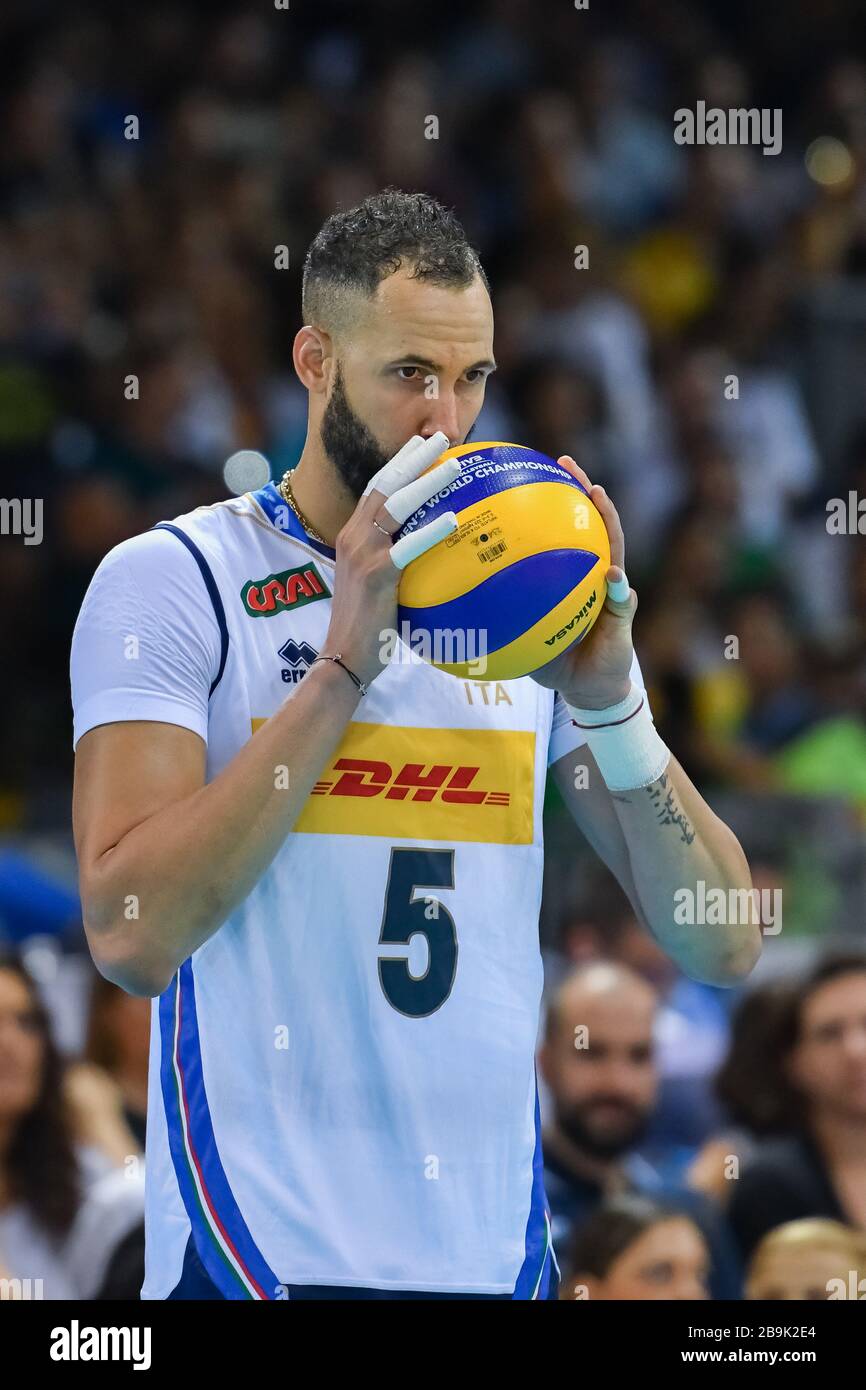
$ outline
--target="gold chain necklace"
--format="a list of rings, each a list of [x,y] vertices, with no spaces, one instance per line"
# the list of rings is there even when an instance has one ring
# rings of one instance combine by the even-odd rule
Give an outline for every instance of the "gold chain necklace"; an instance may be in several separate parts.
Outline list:
[[[308,535],[313,539],[324,545],[328,544],[318,531],[312,526],[300,509],[293,495],[290,482],[290,476],[291,470],[287,470],[278,486],[277,490],[287,503]]]

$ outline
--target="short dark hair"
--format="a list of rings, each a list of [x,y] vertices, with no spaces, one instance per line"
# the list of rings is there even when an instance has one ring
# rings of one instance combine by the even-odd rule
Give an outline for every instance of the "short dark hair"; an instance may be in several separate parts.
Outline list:
[[[789,1000],[788,1008],[783,1013],[780,1026],[780,1046],[783,1054],[789,1053],[801,1040],[803,1032],[803,1019],[806,1007],[815,993],[824,986],[839,979],[854,975],[866,975],[866,952],[856,946],[849,947],[839,944],[828,949],[796,983]]]
[[[804,1012],[813,995],[825,985],[852,975],[866,975],[866,951],[840,943],[825,950],[807,969],[792,978],[755,988],[744,997],[734,1018],[731,1050],[716,1079],[716,1091],[733,1120],[759,1136],[801,1131],[808,1123],[809,1101],[790,1080],[785,1064],[802,1037]]]
[[[489,285],[479,259],[455,213],[427,195],[388,188],[368,197],[351,209],[334,213],[327,219],[308,249],[303,272],[302,311],[305,323],[318,323],[329,331],[339,327],[347,314],[350,296],[371,297],[381,282],[406,264],[412,266],[412,278],[457,288],[467,287],[478,276],[489,291]]]
[[[676,1205],[673,1200],[663,1200],[634,1192],[620,1194],[606,1199],[578,1229],[572,1243],[568,1276],[576,1278],[588,1275],[597,1278],[606,1277],[615,1261],[635,1242],[655,1225],[678,1219],[688,1220],[699,1230],[691,1214]]]

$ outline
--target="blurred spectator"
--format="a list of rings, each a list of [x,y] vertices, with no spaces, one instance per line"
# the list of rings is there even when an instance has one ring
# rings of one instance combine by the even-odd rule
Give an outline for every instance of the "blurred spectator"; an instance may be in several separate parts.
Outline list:
[[[829,1219],[803,1219],[781,1225],[762,1238],[749,1261],[745,1282],[747,1300],[797,1300],[862,1299],[866,1290],[866,1237],[851,1228]]]
[[[717,1130],[723,1115],[713,1092],[713,1078],[728,1049],[730,992],[685,977],[648,932],[639,924],[630,905],[613,879],[606,875],[589,893],[587,917],[569,915],[561,929],[562,952],[546,959],[548,990],[556,988],[573,966],[610,959],[649,983],[657,1001],[653,1030],[653,1060],[657,1089],[641,1150],[665,1180],[678,1181],[700,1146]]]
[[[745,1258],[767,1232],[782,1224],[808,1217],[823,1217],[866,1230],[866,954],[853,952],[827,956],[814,966],[791,993],[780,1014],[771,1060],[778,1073],[780,1117],[785,1123],[785,1137],[762,1140],[734,1186],[729,1205],[730,1220]]]
[[[67,1063],[64,1078],[64,1096],[72,1118],[74,1135],[78,1143],[102,1154],[113,1166],[121,1168],[134,1167],[136,1156],[143,1154],[143,1147],[129,1125],[125,1114],[123,1092],[115,1080],[98,1066],[86,1062],[73,1060]]]
[[[708,1299],[709,1255],[704,1235],[696,1223],[680,1210],[644,1196],[625,1194],[605,1200],[580,1228],[569,1250],[561,1286],[560,1299],[633,1301],[638,1300],[704,1300]]]
[[[712,1259],[711,1284],[715,1298],[739,1297],[738,1269],[730,1236],[719,1213],[700,1194],[666,1185],[656,1170],[637,1152],[656,1101],[657,1079],[653,1057],[653,1030],[658,1001],[652,988],[631,971],[619,965],[596,963],[579,969],[559,987],[548,1012],[544,1042],[539,1053],[539,1067],[552,1096],[553,1116],[543,1135],[545,1185],[552,1217],[552,1238],[559,1257],[564,1258],[567,1246],[605,1197],[621,1192],[639,1192],[662,1199],[697,1223],[706,1237]]]
[[[730,1125],[726,1132],[708,1139],[690,1166],[687,1176],[688,1185],[724,1206],[732,1193],[732,1179],[736,1178],[743,1163],[752,1156],[757,1140],[777,1134],[785,1128],[786,1117],[773,1050],[782,1010],[788,1002],[791,986],[786,980],[772,980],[764,984],[749,988],[739,1001],[732,1018],[729,1051],[716,1077],[715,1090]]]
[[[10,944],[20,942],[31,936],[61,936],[80,927],[80,904],[77,895],[19,852],[8,850],[0,852],[0,940]]]
[[[62,1065],[50,1034],[47,1018],[33,983],[13,955],[1,955],[0,960],[0,1260],[12,1278],[36,1281],[45,1299],[137,1299],[143,1277],[143,1176],[133,1169],[116,1169],[99,1149],[79,1142],[64,1090]]]
[[[431,192],[455,207],[477,245],[493,286],[498,367],[471,439],[514,439],[573,456],[611,492],[624,523],[630,577],[640,596],[635,638],[658,729],[702,791],[735,792],[759,820],[766,794],[842,798],[855,826],[866,827],[866,548],[860,534],[828,534],[827,498],[866,498],[866,443],[861,386],[866,354],[866,68],[856,0],[787,6],[782,27],[753,5],[730,13],[708,2],[626,5],[618,15],[553,6],[541,24],[533,0],[439,1],[400,11],[373,5],[347,23],[345,6],[216,14],[182,0],[166,8],[99,7],[85,0],[44,22],[20,4],[0,18],[5,79],[0,168],[0,496],[15,499],[26,487],[45,501],[44,543],[0,535],[0,624],[6,716],[0,723],[0,831],[17,837],[0,864],[0,933],[15,939],[78,926],[74,884],[44,879],[21,834],[68,835],[71,764],[67,669],[71,627],[92,572],[111,546],[161,520],[225,496],[221,466],[235,448],[262,448],[276,477],[298,460],[308,406],[291,364],[303,250],[325,216],[389,182]],[[655,1059],[659,1085],[641,1152],[670,1180],[710,1137],[690,1173],[694,1185],[723,1199],[741,1188],[719,1175],[722,1158],[776,1132],[762,1129],[775,1060],[735,1042],[721,1085],[734,1129],[726,1135],[711,1085],[729,1036],[725,994],[683,978],[619,904],[584,915],[582,959],[610,956],[634,968],[658,989]],[[121,1165],[141,1144],[144,1007],[97,983],[88,1063],[66,1069],[79,1149]],[[785,942],[768,939],[768,972],[798,932],[818,936],[833,917],[811,845],[788,836],[782,812],[759,861],[744,840],[758,883],[785,881]],[[771,160],[751,146],[678,146],[672,138],[672,112],[699,99],[718,107],[783,106],[785,148]],[[864,853],[831,883],[834,894],[857,902]],[[570,831],[552,875],[565,883],[576,852]],[[547,937],[576,912],[575,901],[542,920]],[[563,808],[549,795],[547,843]],[[127,139],[127,113],[141,113],[139,139]],[[833,841],[830,818],[822,815],[814,836]],[[577,928],[559,949],[577,951]]]
[[[148,1062],[151,1003],[149,999],[129,994],[97,974],[94,980],[86,1053],[88,1061],[104,1075],[112,1078],[122,1097],[123,1117],[140,1149],[144,1151],[147,1104]]]
[[[866,340],[864,301],[864,53],[851,51],[855,0],[837,0],[832,25],[846,56],[835,56],[826,14],[797,4],[782,66],[766,28],[742,15],[737,38],[719,32],[717,6],[628,6],[621,15],[551,13],[542,26],[529,0],[417,8],[396,27],[387,6],[347,28],[332,12],[210,15],[181,0],[168,13],[129,9],[106,15],[86,1],[46,30],[17,7],[2,22],[7,66],[0,185],[0,495],[15,496],[33,478],[45,503],[45,543],[25,549],[14,536],[2,536],[0,643],[14,653],[3,695],[29,716],[0,724],[0,827],[64,827],[71,764],[65,672],[71,624],[93,570],[109,548],[132,533],[221,496],[224,458],[239,447],[263,448],[277,476],[297,461],[307,410],[290,358],[298,317],[301,252],[325,215],[386,183],[427,190],[458,208],[494,285],[498,370],[473,437],[522,439],[544,450],[572,453],[612,493],[625,523],[630,575],[641,595],[637,643],[673,745],[696,778],[756,790],[772,785],[847,795],[862,805],[866,764],[862,685],[866,646],[866,583],[855,537],[828,537],[824,507],[829,492],[862,488],[863,435],[858,387]],[[768,751],[760,673],[733,672],[722,652],[730,596],[782,583],[788,671],[770,710],[774,747]],[[697,98],[722,107],[774,105],[785,97],[785,149],[771,160],[751,145],[681,146],[673,139],[672,112]],[[829,719],[813,671],[843,639],[852,663]],[[767,633],[777,665],[781,647],[759,602],[736,616]],[[827,291],[837,295],[826,332],[839,347],[831,362],[817,335]],[[126,129],[128,112],[142,113],[137,140]]]

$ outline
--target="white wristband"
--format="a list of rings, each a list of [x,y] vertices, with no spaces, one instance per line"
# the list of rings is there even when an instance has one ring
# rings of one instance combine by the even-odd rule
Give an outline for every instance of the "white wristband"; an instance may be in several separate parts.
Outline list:
[[[648,786],[662,775],[671,757],[670,751],[655,730],[644,692],[632,683],[628,696],[618,703],[605,709],[582,709],[566,704],[572,719],[586,734],[587,743],[594,757],[606,785],[612,791],[626,791]]]

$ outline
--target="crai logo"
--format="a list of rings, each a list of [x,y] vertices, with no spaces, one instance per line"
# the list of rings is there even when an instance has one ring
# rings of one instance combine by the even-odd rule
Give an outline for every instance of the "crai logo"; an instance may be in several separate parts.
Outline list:
[[[264,579],[247,581],[241,591],[241,597],[247,614],[253,617],[269,617],[286,610],[297,608],[320,599],[330,597],[330,591],[314,563],[270,575]]]

